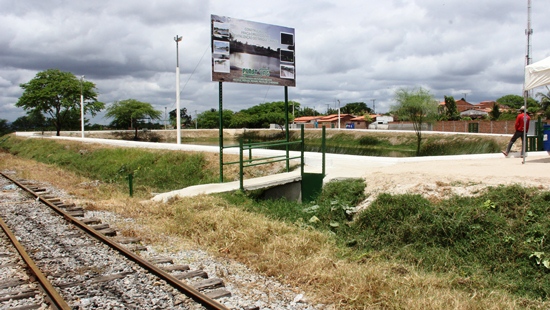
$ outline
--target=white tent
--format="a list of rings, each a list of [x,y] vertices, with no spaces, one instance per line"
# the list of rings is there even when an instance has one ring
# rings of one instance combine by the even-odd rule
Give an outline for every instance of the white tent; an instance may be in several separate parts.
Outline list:
[[[542,60],[532,64],[525,66],[524,87],[524,104],[525,108],[524,115],[528,114],[527,113],[527,103],[528,91],[532,89],[540,86],[544,86],[550,84],[550,57],[549,57]],[[526,132],[524,132],[523,143],[522,142],[523,153],[525,156],[523,156],[523,163],[525,163],[526,152],[525,148],[527,143],[526,138]],[[526,124],[526,117],[523,118]]]
[[[528,91],[534,88],[550,84],[550,57],[549,57],[535,63],[529,65],[525,67],[525,72],[524,91]]]

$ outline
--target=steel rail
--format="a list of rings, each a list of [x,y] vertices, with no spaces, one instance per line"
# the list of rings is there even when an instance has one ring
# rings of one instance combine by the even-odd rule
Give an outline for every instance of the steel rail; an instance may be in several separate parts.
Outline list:
[[[231,310],[193,287],[184,283],[155,265],[154,265],[135,254],[119,244],[93,229],[76,218],[68,214],[24,185],[1,172],[0,174],[21,188],[33,195],[67,220],[87,233],[136,263],[167,282],[179,291],[183,293],[198,303],[211,310]]]
[[[4,219],[0,218],[0,225],[3,230],[12,243],[15,247],[19,253],[21,257],[25,262],[31,271],[36,277],[41,286],[46,294],[54,305],[59,309],[69,310],[72,309],[47,279],[46,277],[28,254],[25,249],[17,239],[14,234],[3,220]]]

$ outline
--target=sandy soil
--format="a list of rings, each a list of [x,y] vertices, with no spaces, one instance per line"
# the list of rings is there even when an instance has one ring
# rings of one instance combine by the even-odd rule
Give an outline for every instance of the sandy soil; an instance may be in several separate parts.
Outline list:
[[[396,194],[405,193],[417,193],[432,199],[439,199],[447,197],[453,194],[468,195],[475,195],[487,187],[492,186],[515,184],[537,187],[546,190],[550,190],[550,156],[544,152],[538,152],[537,154],[527,157],[524,164],[521,157],[507,158],[503,156],[479,159],[464,159],[453,161],[448,160],[398,163],[384,167],[372,168],[363,176],[366,180],[367,184],[366,192],[372,195],[363,205],[368,205],[378,194],[383,192]]]

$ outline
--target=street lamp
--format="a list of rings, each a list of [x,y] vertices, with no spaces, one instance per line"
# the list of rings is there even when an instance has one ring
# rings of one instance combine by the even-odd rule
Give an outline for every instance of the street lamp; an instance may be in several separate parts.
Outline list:
[[[180,81],[179,58],[179,47],[178,43],[182,40],[181,36],[176,35],[174,39],[176,43],[176,94],[176,112],[177,134],[177,144],[181,144],[181,126],[180,105]]]
[[[84,111],[83,88],[83,84],[84,74],[80,79],[80,95],[81,113],[81,137],[83,138],[85,137],[84,132]]]

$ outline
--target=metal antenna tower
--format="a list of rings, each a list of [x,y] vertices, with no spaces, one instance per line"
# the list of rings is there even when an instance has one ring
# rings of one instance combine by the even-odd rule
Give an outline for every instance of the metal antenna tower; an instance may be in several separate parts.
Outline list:
[[[527,24],[527,28],[525,31],[527,38],[527,42],[526,59],[525,66],[530,65],[531,63],[531,35],[533,34],[533,30],[531,27],[531,0],[528,0],[528,10],[527,15],[528,13]],[[529,91],[528,94],[529,96]]]

